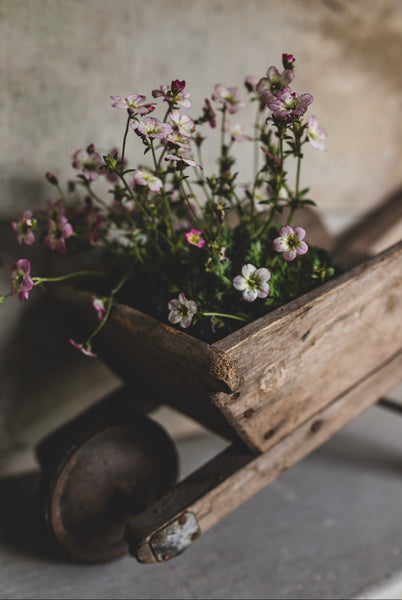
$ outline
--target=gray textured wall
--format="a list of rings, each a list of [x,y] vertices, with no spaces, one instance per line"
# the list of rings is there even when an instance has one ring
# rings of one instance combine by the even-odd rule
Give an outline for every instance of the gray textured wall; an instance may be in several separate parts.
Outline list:
[[[402,47],[402,1],[391,0],[131,0],[0,0],[0,41],[1,65],[0,108],[0,218],[2,222],[0,288],[8,288],[8,266],[21,252],[9,231],[8,220],[26,209],[40,207],[53,193],[42,175],[50,169],[63,179],[72,175],[67,152],[71,145],[82,147],[93,141],[104,151],[119,142],[125,114],[109,107],[110,94],[149,93],[152,89],[175,78],[185,79],[197,109],[217,82],[241,86],[245,74],[263,75],[270,64],[278,64],[283,51],[297,55],[295,89],[299,92],[309,92],[316,98],[312,110],[329,135],[327,154],[307,149],[302,183],[309,185],[324,217],[334,227],[353,219],[402,183],[402,71],[399,65]],[[85,361],[42,332],[47,322],[33,304],[22,307],[14,298],[0,309],[0,450],[33,442],[43,431],[117,383],[102,366]],[[251,169],[250,153],[244,145],[238,161],[246,179]],[[128,148],[140,158],[142,150],[132,142]],[[36,298],[36,306],[41,309],[42,299]],[[212,154],[206,162],[213,169]],[[55,314],[53,332],[59,325]],[[42,264],[38,254],[36,266]]]

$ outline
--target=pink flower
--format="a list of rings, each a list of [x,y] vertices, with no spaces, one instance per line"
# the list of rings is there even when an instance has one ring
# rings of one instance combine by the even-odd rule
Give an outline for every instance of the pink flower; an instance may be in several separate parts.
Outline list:
[[[226,109],[229,114],[235,114],[241,108],[245,107],[246,105],[241,99],[239,95],[237,87],[227,87],[222,84],[216,84],[214,90],[212,97],[213,101],[221,103]]]
[[[99,176],[104,173],[99,169],[103,164],[103,160],[101,156],[93,150],[93,145],[89,145],[86,151],[73,147],[69,150],[73,168],[82,171],[87,181],[91,182],[97,180]]]
[[[102,321],[106,313],[105,302],[104,304],[104,299],[99,298],[95,298],[92,303],[92,305],[96,311],[99,321]]]
[[[247,264],[242,267],[241,275],[236,276],[233,281],[233,287],[237,290],[242,292],[243,299],[249,302],[252,302],[259,298],[265,299],[270,293],[270,287],[268,283],[271,277],[271,274],[269,270],[265,268],[258,268],[251,264]]]
[[[29,291],[34,287],[34,283],[30,275],[31,265],[30,261],[27,259],[20,259],[14,263],[9,270],[12,281],[11,286],[11,294],[17,294],[20,301],[27,301],[29,296]]]
[[[268,102],[268,107],[272,112],[274,118],[278,119],[282,119],[293,116],[299,116],[305,113],[308,107],[313,101],[313,97],[309,94],[303,94],[299,96],[295,93],[284,91],[279,94],[278,97],[273,100]]]
[[[303,240],[306,233],[302,227],[297,227],[293,228],[287,224],[280,229],[280,236],[275,239],[273,243],[274,251],[282,253],[283,257],[286,261],[293,261],[297,255],[302,255],[308,252],[308,245]]]
[[[170,145],[179,148],[183,151],[190,152],[190,143],[189,145],[190,138],[181,134],[177,131],[173,131],[173,133],[167,136],[167,138],[163,141]]]
[[[189,232],[185,233],[185,236],[189,244],[193,245],[199,248],[200,248],[204,247],[206,243],[203,237],[203,232],[200,230],[193,229]]]
[[[200,165],[195,161],[191,159],[187,158],[183,156],[178,156],[169,154],[165,157],[165,161],[176,161],[176,170],[182,170],[188,166],[197,167],[201,169],[202,169],[202,166]]]
[[[145,96],[136,94],[131,94],[126,97],[118,96],[111,96],[111,106],[115,108],[121,108],[129,110],[130,114],[134,115],[138,114],[143,115],[152,112],[155,108],[155,104],[145,104],[146,98]]]
[[[178,131],[181,135],[186,137],[190,137],[195,128],[194,122],[191,118],[186,115],[182,115],[176,108],[169,113],[169,117],[173,124],[173,128]]]
[[[73,235],[73,229],[71,225],[65,216],[61,216],[57,221],[49,220],[48,222],[47,235],[45,239],[45,243],[53,250],[57,250],[63,253],[67,252],[66,251],[66,245],[65,240]]]
[[[252,92],[256,90],[256,86],[258,82],[258,80],[255,76],[251,75],[249,75],[245,77],[244,82],[245,87],[248,92]]]
[[[69,341],[74,347],[78,349],[85,355],[89,357],[91,357],[98,358],[97,354],[93,353],[90,346],[85,346],[82,344],[75,341],[71,338],[70,337]]]
[[[244,126],[240,124],[235,124],[227,123],[225,129],[235,141],[240,142],[248,141],[252,141],[254,139],[248,134],[247,134]]]
[[[131,126],[134,130],[137,135],[162,140],[166,139],[167,136],[173,132],[173,128],[168,123],[164,123],[153,117],[147,117],[140,123],[131,123],[130,127]]]
[[[187,299],[184,293],[180,293],[177,299],[173,299],[169,301],[168,306],[169,311],[168,319],[169,323],[174,324],[179,324],[183,328],[188,328],[190,325],[194,315],[198,309],[197,304],[193,301]]]
[[[133,185],[146,186],[153,192],[159,192],[163,185],[162,181],[157,177],[149,170],[144,168],[145,169],[139,169],[135,171],[133,178]]]
[[[37,224],[36,219],[32,219],[33,212],[29,210],[25,211],[19,221],[13,221],[11,224],[13,231],[17,233],[17,239],[19,244],[22,245],[23,242],[28,245],[32,245],[35,240],[34,230]]]
[[[47,205],[46,213],[48,220],[57,221],[62,217],[65,216],[65,208],[63,200],[60,199],[53,203],[48,200]]]
[[[203,114],[201,118],[200,119],[202,123],[209,123],[211,127],[212,128],[216,128],[216,113],[211,104],[209,99],[205,99],[205,103],[203,109]]]
[[[87,229],[86,234],[87,238],[90,243],[95,243],[99,242],[100,238],[99,231],[104,223],[104,219],[100,213],[91,208],[88,212],[86,218],[86,225]]]
[[[259,81],[256,88],[262,103],[267,104],[278,96],[278,94],[285,91],[290,92],[289,85],[293,79],[294,75],[293,71],[289,69],[285,69],[281,74],[276,67],[272,66],[267,69],[267,76]]]
[[[327,134],[323,129],[318,126],[318,122],[316,116],[311,116],[307,124],[307,136],[310,143],[313,147],[320,150],[325,151],[327,150],[325,142],[327,138]]]
[[[159,88],[152,91],[152,96],[155,98],[159,97],[163,97],[165,102],[169,102],[173,106],[178,105],[183,107],[187,109],[191,108],[190,94],[184,91],[185,85],[185,81],[181,81],[177,79],[172,81],[170,86],[164,85]]]

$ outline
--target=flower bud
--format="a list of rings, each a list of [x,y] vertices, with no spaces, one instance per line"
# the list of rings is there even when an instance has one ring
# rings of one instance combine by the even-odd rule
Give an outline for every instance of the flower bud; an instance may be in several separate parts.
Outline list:
[[[289,69],[293,71],[294,67],[295,58],[293,54],[282,53],[282,62],[285,69]]]
[[[58,185],[58,181],[56,177],[52,173],[48,172],[45,175],[45,176],[49,183],[56,186]]]

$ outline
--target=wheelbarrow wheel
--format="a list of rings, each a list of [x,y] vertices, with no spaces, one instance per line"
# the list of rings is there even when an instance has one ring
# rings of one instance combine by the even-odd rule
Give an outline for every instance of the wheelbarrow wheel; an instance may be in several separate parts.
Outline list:
[[[170,489],[177,479],[178,459],[174,443],[164,430],[147,416],[124,410],[119,410],[94,419],[80,418],[46,440],[38,447],[37,454],[42,466],[42,475],[38,493],[41,519],[46,532],[52,541],[63,553],[76,561],[90,563],[104,563],[118,558],[129,552],[124,537],[126,525],[131,517],[140,513]]]

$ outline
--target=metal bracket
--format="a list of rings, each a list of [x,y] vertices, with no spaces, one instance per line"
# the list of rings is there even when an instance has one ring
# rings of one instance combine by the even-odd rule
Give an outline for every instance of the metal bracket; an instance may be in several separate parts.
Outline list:
[[[194,541],[200,537],[201,531],[196,516],[191,512],[184,512],[176,519],[163,528],[156,532],[151,538],[150,543],[152,549],[158,561],[163,562],[175,557],[183,552]]]

